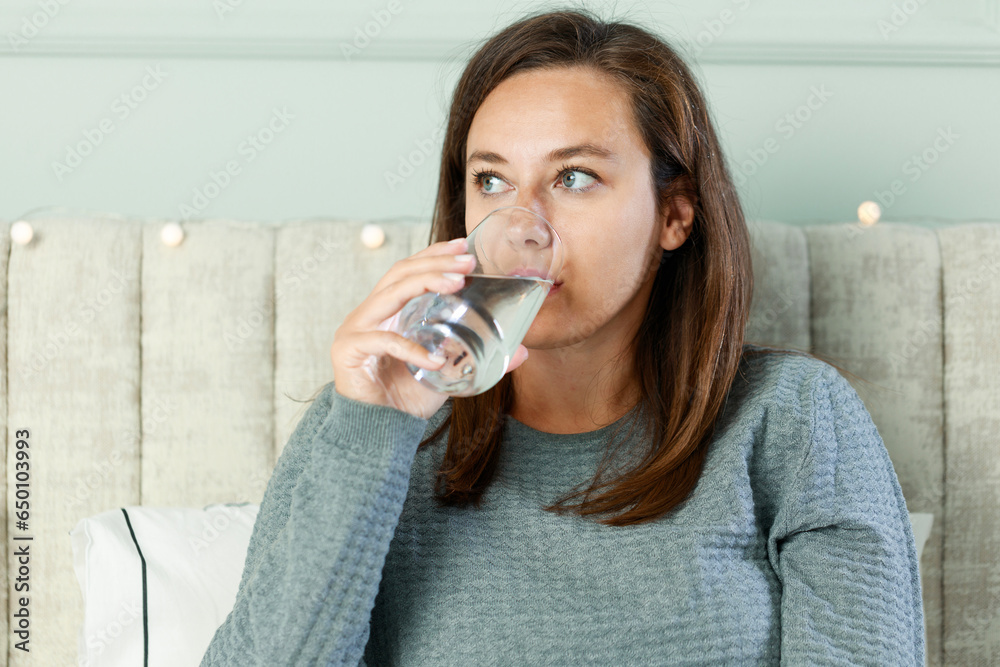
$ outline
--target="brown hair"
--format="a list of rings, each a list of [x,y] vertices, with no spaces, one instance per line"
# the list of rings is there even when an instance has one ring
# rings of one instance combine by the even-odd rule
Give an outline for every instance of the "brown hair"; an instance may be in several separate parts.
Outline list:
[[[632,364],[641,395],[638,411],[650,449],[638,466],[606,482],[600,481],[608,456],[586,490],[573,493],[544,509],[563,513],[567,502],[582,495],[585,499],[571,510],[581,515],[620,513],[601,524],[620,526],[652,521],[681,504],[697,484],[716,421],[745,352],[743,345],[752,292],[750,241],[744,215],[702,95],[687,65],[676,52],[650,32],[629,24],[601,21],[588,12],[573,10],[536,14],[516,22],[489,39],[471,58],[454,92],[443,146],[438,190],[431,232],[431,244],[465,235],[465,144],[474,115],[489,93],[508,76],[533,69],[584,66],[613,77],[630,95],[635,122],[649,150],[658,211],[662,211],[672,197],[687,196],[695,207],[692,230],[684,244],[649,268],[657,273],[644,317],[634,340]],[[497,466],[504,419],[514,403],[512,380],[509,373],[494,387],[478,396],[450,399],[450,412],[438,429],[419,444],[424,448],[448,428],[447,448],[437,477],[436,496],[440,505],[478,507]]]
[[[489,93],[505,78],[530,69],[584,66],[614,77],[630,94],[635,121],[649,151],[658,212],[675,196],[687,196],[694,205],[694,223],[686,243],[648,267],[657,273],[643,320],[634,339],[632,364],[641,396],[629,433],[639,425],[650,448],[635,467],[605,482],[601,479],[613,452],[614,433],[595,476],[585,490],[569,494],[545,510],[584,516],[619,513],[599,523],[621,527],[655,520],[682,504],[697,484],[717,420],[743,360],[761,354],[793,354],[822,359],[847,375],[857,377],[819,355],[796,349],[743,345],[753,286],[749,235],[741,206],[709,116],[707,105],[688,67],[674,50],[651,33],[627,23],[603,22],[584,10],[532,14],[492,37],[472,56],[454,92],[442,153],[439,183],[430,243],[465,236],[465,143],[474,115]],[[510,373],[480,396],[448,398],[449,412],[439,427],[418,446],[427,448],[448,428],[447,448],[435,482],[439,506],[478,507],[497,467],[504,421],[515,399]],[[570,508],[569,501],[583,496],[582,502]]]

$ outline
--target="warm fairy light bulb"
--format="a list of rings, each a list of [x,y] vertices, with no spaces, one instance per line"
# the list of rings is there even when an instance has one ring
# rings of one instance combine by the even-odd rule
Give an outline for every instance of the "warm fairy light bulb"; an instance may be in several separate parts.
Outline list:
[[[380,226],[373,224],[366,224],[361,231],[361,242],[368,248],[373,249],[381,247],[385,240],[385,234]]]
[[[23,246],[29,243],[33,237],[33,230],[30,224],[24,221],[16,221],[11,227],[10,232],[13,242]]]
[[[166,245],[172,247],[176,247],[183,241],[184,235],[183,230],[179,224],[175,222],[171,222],[164,225],[161,230],[160,235],[161,241]]]
[[[882,212],[878,203],[871,201],[865,201],[858,207],[858,219],[862,226],[869,227],[875,225],[879,220]]]

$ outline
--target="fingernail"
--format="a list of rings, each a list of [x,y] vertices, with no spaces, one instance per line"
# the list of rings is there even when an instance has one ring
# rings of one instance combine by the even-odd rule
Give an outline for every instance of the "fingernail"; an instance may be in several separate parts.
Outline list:
[[[446,361],[446,357],[436,354],[428,354],[427,358],[429,362],[436,364],[441,364]]]
[[[447,243],[454,244],[466,243],[466,238],[464,237],[459,237],[451,240]]]
[[[467,262],[474,261],[475,257],[471,254],[462,254],[454,257],[458,261]]]
[[[450,281],[455,282],[460,282],[464,280],[465,276],[459,273],[446,272],[442,275]]]

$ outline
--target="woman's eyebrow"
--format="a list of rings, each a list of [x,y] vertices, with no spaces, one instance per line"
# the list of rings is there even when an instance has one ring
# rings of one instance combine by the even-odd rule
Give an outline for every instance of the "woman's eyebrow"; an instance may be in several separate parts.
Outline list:
[[[506,164],[508,163],[506,159],[497,153],[493,152],[476,150],[469,157],[466,162],[466,167],[474,161],[480,161],[492,164]]]
[[[547,161],[560,161],[575,157],[588,157],[616,161],[618,156],[611,150],[592,144],[587,143],[575,146],[553,150],[547,157]]]
[[[617,161],[618,157],[614,152],[602,147],[590,143],[556,149],[547,154],[546,161],[551,162],[565,160],[575,157],[589,157],[608,160]],[[480,161],[492,164],[508,164],[507,160],[496,152],[475,150],[466,161],[466,168],[474,161]]]

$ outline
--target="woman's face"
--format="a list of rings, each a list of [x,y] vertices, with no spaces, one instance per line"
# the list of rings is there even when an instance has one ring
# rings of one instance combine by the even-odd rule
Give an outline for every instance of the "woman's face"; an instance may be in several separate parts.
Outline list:
[[[627,92],[615,81],[593,68],[573,67],[522,72],[505,79],[487,97],[474,116],[466,142],[466,233],[491,211],[502,206],[519,205],[539,213],[551,223],[563,241],[565,257],[562,271],[523,342],[532,349],[551,349],[582,343],[601,333],[607,334],[641,320],[663,246],[678,246],[684,241],[663,234],[664,224],[658,220],[649,153],[634,122]]]

